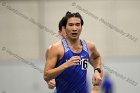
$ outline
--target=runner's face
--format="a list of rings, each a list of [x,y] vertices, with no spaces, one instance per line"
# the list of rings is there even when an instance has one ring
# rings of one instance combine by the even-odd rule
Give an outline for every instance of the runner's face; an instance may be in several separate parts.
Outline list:
[[[81,22],[80,18],[74,17],[70,17],[72,18],[69,18],[66,25],[66,29],[67,37],[71,38],[72,39],[78,39],[81,33],[82,27],[81,26]]]
[[[62,29],[63,30],[59,31],[59,35],[61,35],[64,39],[66,36],[66,34],[65,29],[62,25]]]

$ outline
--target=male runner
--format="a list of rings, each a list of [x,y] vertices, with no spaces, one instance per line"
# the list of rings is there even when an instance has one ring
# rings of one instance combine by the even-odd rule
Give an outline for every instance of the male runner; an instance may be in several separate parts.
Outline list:
[[[65,16],[66,19],[64,20],[63,25],[65,28],[66,34],[67,34],[66,38],[62,39],[62,41],[60,42],[58,42],[53,45],[52,46],[49,52],[50,53],[47,53],[46,63],[44,71],[44,79],[47,81],[54,79],[55,79],[56,83],[56,85],[57,93],[89,93],[88,90],[86,77],[87,69],[87,64],[88,62],[94,67],[93,82],[94,85],[100,85],[101,83],[101,79],[102,77],[100,76],[101,70],[101,59],[100,55],[97,50],[95,46],[89,41],[85,41],[80,39],[79,37],[81,33],[83,24],[84,23],[82,18],[80,14],[79,13],[75,13],[67,12]]]
[[[59,28],[58,35],[59,35],[63,38],[67,37],[66,36],[66,33],[64,27],[62,23],[63,23],[64,17],[60,20],[58,27]],[[53,79],[48,81],[47,82],[49,90],[50,89],[54,89],[56,85],[55,84],[55,80]],[[48,55],[51,48],[51,44],[47,49],[46,54],[46,59],[47,57],[47,53]]]

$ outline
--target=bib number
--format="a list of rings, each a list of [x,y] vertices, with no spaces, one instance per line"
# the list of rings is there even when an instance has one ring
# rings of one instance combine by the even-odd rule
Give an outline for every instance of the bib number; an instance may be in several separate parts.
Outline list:
[[[88,59],[82,59],[81,62],[80,62],[83,70],[87,70],[88,64]]]

